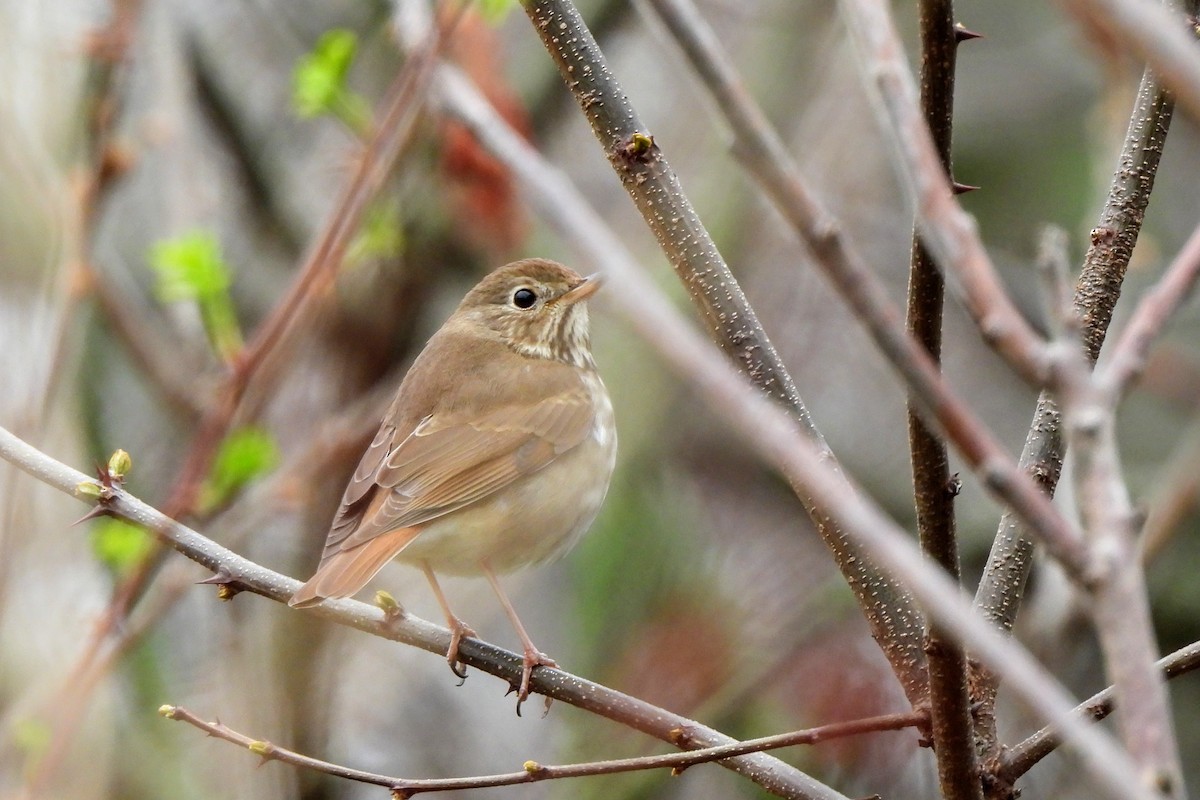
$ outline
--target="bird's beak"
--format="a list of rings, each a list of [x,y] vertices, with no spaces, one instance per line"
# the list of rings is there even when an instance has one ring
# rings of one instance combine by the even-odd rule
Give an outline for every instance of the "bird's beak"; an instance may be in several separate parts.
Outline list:
[[[601,287],[602,279],[600,273],[596,273],[584,278],[582,282],[558,298],[558,302],[569,305],[585,300],[590,297]]]

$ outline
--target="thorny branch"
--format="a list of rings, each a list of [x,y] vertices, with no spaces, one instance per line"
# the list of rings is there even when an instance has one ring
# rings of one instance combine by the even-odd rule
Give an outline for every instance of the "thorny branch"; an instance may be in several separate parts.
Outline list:
[[[668,257],[703,318],[710,335],[726,349],[756,385],[791,411],[821,450],[827,463],[836,465],[835,458],[811,418],[788,373],[734,277],[690,203],[662,151],[627,98],[577,9],[567,0],[523,0],[524,8],[585,116],[608,159]],[[859,602],[872,631],[910,700],[916,703],[925,693],[925,658],[916,632],[922,628],[922,617],[905,590],[886,575],[829,518],[799,486],[793,486]]]
[[[967,658],[964,648],[936,625],[926,624],[926,643],[929,665],[931,734],[942,793],[945,800],[983,800],[968,687]],[[922,419],[917,403],[908,399],[908,425],[918,536],[923,550],[955,581],[961,581],[955,514],[956,478],[951,476],[946,441]],[[955,22],[953,0],[920,0],[919,11],[921,52],[920,81],[921,110],[932,134],[943,167],[953,182],[952,145],[955,69],[958,45],[967,39]],[[907,329],[940,364],[945,282],[915,230],[911,250],[907,308]]]

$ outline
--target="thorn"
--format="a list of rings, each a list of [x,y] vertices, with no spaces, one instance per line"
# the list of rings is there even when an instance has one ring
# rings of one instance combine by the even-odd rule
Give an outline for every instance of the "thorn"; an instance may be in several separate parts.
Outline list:
[[[231,583],[234,580],[232,575],[222,564],[218,569],[211,577],[197,581],[195,585],[222,585]]]
[[[979,186],[964,184],[956,181],[952,181],[951,184],[953,194],[960,195],[974,191],[979,189]]]
[[[81,517],[71,524],[72,527],[97,518],[111,516],[115,516],[111,510],[101,505],[95,506]]]
[[[983,38],[983,34],[972,31],[968,29],[960,23],[955,23],[954,28],[954,32],[956,43],[960,43],[974,39]]]
[[[233,575],[222,565],[211,577],[197,581],[195,585],[214,585],[218,587],[218,599],[225,601],[231,600],[244,589],[237,582]]]
[[[553,702],[553,698],[547,695],[544,699],[544,709],[541,718],[543,719],[547,718],[550,712]]]

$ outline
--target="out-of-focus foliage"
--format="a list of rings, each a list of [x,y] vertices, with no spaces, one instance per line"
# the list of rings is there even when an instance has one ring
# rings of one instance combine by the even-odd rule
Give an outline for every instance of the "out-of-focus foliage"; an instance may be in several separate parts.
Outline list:
[[[242,338],[230,292],[233,271],[222,255],[219,242],[213,233],[205,231],[193,231],[159,242],[151,249],[150,264],[158,274],[157,293],[164,302],[191,301],[198,306],[213,349],[226,361],[232,359],[242,347]]]
[[[139,563],[150,553],[153,547],[153,537],[143,529],[118,519],[102,519],[95,524],[91,533],[93,552],[99,561],[118,575],[122,575]]]
[[[334,29],[323,34],[311,51],[298,61],[293,73],[293,107],[302,118],[311,118],[327,114],[339,119],[354,131],[361,134],[369,128],[371,113],[366,99],[350,90],[347,84],[347,78],[358,49],[358,39],[354,32],[343,29]]]
[[[214,460],[209,476],[202,486],[200,508],[206,510],[222,505],[236,492],[242,489],[250,482],[261,477],[276,467],[279,461],[279,450],[271,433],[257,426],[247,426],[231,432],[222,443]]]

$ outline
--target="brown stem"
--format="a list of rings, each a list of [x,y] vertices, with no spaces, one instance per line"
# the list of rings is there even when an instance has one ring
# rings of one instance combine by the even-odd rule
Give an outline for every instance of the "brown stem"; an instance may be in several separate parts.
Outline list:
[[[806,745],[869,733],[900,730],[924,724],[924,716],[916,713],[896,714],[861,719],[685,752],[563,765],[546,765],[528,760],[519,772],[460,778],[438,779],[410,779],[365,772],[309,757],[266,741],[253,739],[218,722],[206,722],[185,708],[167,705],[160,708],[160,714],[169,719],[183,721],[215,737],[249,749],[265,761],[275,760],[349,780],[391,788],[394,797],[407,798],[416,794],[525,784],[546,780],[555,780],[668,768],[677,774],[687,767],[753,753],[793,746]],[[678,744],[687,746],[687,732],[680,729]]]
[[[577,10],[566,0],[524,0],[524,7],[612,164],[700,311],[710,333],[760,389],[784,405],[799,422],[833,465],[836,461],[808,413],[788,373],[736,281],[686,197],[673,171],[610,71],[602,53]],[[903,588],[885,575],[800,488],[796,487],[802,502],[852,588],[875,636],[910,698],[915,701],[924,694],[924,656],[913,632],[920,630],[922,617]]]
[[[163,508],[171,519],[189,516],[195,509],[199,489],[252,381],[268,358],[277,357],[284,334],[309,312],[321,287],[333,277],[371,199],[378,191],[411,138],[429,75],[438,52],[438,42],[435,38],[409,63],[393,85],[380,124],[359,163],[359,170],[351,177],[299,275],[235,363],[212,397],[193,437],[185,461]],[[113,636],[132,607],[156,575],[167,550],[157,545],[115,588],[113,597],[92,631],[70,676],[95,674],[92,664],[106,652],[105,642]],[[63,752],[75,728],[62,725],[52,733],[53,753]],[[38,777],[53,774],[55,759],[43,758],[31,786],[37,786]],[[76,691],[73,696],[80,709],[66,709],[65,716],[79,712],[89,699],[89,691]]]
[[[926,645],[929,667],[931,733],[942,794],[946,800],[983,800],[976,752],[968,688],[966,652],[950,634],[933,623],[926,623]],[[946,442],[926,424],[911,397],[908,402],[908,427],[919,541],[923,551],[955,581],[961,580],[954,507],[957,480],[950,475]],[[920,89],[921,107],[946,173],[952,177],[951,158],[955,65],[958,43],[952,0],[921,0],[919,8],[921,52]],[[944,280],[918,235],[914,232],[910,264],[907,312],[907,328],[937,362],[941,362]]]
[[[1149,201],[1174,109],[1169,95],[1148,71],[1143,74],[1112,183],[1078,278],[1073,303],[1086,356],[1094,364],[1104,341]],[[974,601],[982,615],[1003,631],[1012,631],[1032,564],[1033,539],[1014,513],[1006,512],[1002,517]],[[1053,495],[1061,476],[1064,451],[1060,409],[1050,393],[1041,393],[1020,459],[1021,468],[1033,477],[1048,495]],[[976,671],[973,689],[984,753],[995,754],[997,747],[994,710],[998,681],[986,671]]]

